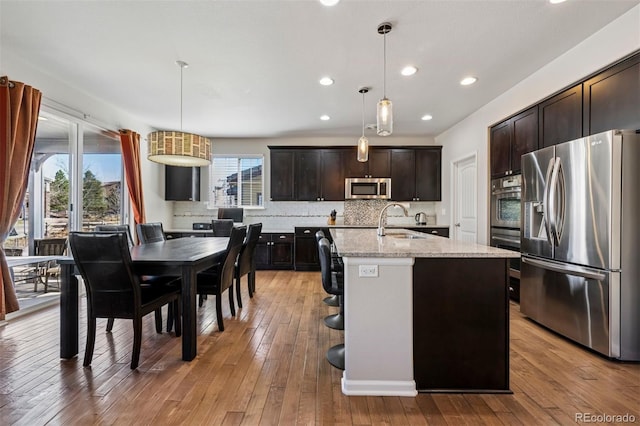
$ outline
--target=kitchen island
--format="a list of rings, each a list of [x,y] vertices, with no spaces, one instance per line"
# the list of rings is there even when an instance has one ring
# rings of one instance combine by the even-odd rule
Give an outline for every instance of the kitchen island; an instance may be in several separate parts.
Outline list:
[[[387,230],[387,236],[378,236],[375,229],[330,229],[338,254],[343,257],[345,270],[344,297],[345,319],[345,369],[342,380],[342,392],[348,395],[383,395],[414,396],[419,392],[476,392],[509,393],[509,322],[508,259],[520,255],[511,251],[404,230]]]

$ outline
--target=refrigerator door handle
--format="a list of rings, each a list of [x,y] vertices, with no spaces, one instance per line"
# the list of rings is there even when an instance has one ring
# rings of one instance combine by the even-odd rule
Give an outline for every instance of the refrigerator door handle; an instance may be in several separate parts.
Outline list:
[[[560,237],[559,232],[558,223],[564,207],[561,205],[559,210],[556,201],[558,192],[560,192],[563,197],[565,192],[559,188],[559,176],[561,165],[560,157],[555,157],[555,159],[551,176],[551,181],[547,184],[550,188],[548,196],[549,227],[551,231],[551,235],[552,245],[558,246]],[[563,203],[564,199],[560,202]]]
[[[538,259],[535,259],[527,257],[522,257],[522,262],[544,269],[575,276],[601,281],[605,280],[606,276],[604,273],[597,272],[586,268],[574,265],[561,264]]]
[[[550,181],[551,179],[552,171],[554,167],[555,157],[552,157],[549,161],[546,173],[545,184],[542,206],[543,210],[543,219],[546,237],[549,244],[553,246],[553,243],[551,239],[551,232],[549,204]]]

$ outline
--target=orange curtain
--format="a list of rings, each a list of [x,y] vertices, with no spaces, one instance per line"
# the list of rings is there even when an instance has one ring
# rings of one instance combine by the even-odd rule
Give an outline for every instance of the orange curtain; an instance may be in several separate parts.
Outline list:
[[[18,219],[27,188],[28,176],[34,147],[37,124],[41,100],[41,92],[23,83],[9,80],[8,76],[1,76],[0,81],[0,235],[0,248],[4,244],[12,227]],[[6,314],[17,311],[19,307],[14,287],[6,260],[4,250],[0,249],[0,320],[4,319]]]
[[[143,198],[140,159],[140,135],[130,130],[120,130],[121,149],[124,162],[126,179],[131,202],[133,207],[135,224],[146,222]]]

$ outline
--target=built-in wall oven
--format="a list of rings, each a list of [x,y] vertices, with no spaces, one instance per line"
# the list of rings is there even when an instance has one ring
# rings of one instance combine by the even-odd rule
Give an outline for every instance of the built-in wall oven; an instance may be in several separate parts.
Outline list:
[[[493,180],[491,181],[491,217],[490,221],[491,229],[491,245],[496,247],[514,251],[521,252],[520,239],[521,213],[521,174]],[[520,258],[510,259],[510,295],[513,300],[519,301],[520,289]]]

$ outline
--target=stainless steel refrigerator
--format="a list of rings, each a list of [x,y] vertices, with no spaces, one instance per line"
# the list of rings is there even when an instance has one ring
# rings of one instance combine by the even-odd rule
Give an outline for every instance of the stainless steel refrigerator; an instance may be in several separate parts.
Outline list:
[[[640,361],[640,136],[634,132],[613,130],[539,150],[522,156],[522,204],[521,250],[522,254],[520,307],[522,313],[539,323],[577,342],[609,357],[624,360]]]

